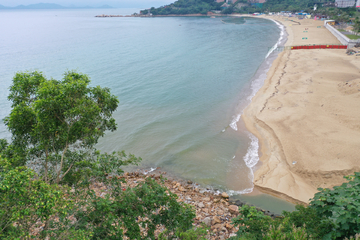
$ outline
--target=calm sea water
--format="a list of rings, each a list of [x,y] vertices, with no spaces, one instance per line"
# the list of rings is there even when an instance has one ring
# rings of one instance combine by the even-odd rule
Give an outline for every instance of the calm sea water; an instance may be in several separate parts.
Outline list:
[[[227,191],[232,194],[249,193],[252,189],[252,168],[258,160],[258,140],[248,133],[239,119],[242,111],[256,91],[260,88],[264,75],[258,67],[267,68],[271,60],[267,58],[270,48],[277,43],[282,30],[272,21],[250,18],[237,19],[231,18],[183,17],[157,18],[94,18],[98,14],[131,14],[138,9],[99,9],[97,10],[34,10],[0,11],[0,118],[3,119],[10,111],[10,104],[7,100],[8,90],[14,75],[17,71],[40,70],[48,77],[59,79],[66,70],[75,69],[90,76],[93,84],[111,88],[112,93],[118,96],[120,104],[115,116],[118,126],[118,131],[107,134],[97,146],[103,151],[112,151],[125,150],[143,158],[142,167],[160,167],[164,170],[183,178],[190,179],[204,186]],[[2,121],[0,127],[0,136],[5,139],[10,137]]]

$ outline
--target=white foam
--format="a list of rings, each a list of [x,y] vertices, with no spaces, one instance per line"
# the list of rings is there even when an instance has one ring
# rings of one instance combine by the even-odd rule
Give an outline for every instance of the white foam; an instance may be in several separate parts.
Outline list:
[[[150,168],[150,170],[146,171],[145,169],[144,173],[146,176],[149,172],[150,173],[156,170],[156,168]]]
[[[249,103],[263,85],[263,82],[266,78],[266,73],[262,73],[258,78],[254,79],[251,83],[251,88],[250,86],[251,91],[250,95],[247,98],[248,102],[249,100]],[[281,30],[279,38],[277,42],[270,50],[266,56],[265,59],[269,57],[272,52],[277,48],[282,41],[284,37],[285,31],[284,26],[280,24],[276,21],[271,19],[274,23],[275,22],[280,29]],[[229,125],[232,129],[236,131],[238,130],[237,125],[240,119],[242,114],[243,114],[243,110],[238,114],[233,116],[233,118],[230,124]]]
[[[269,56],[279,45],[283,39],[284,33],[284,26],[280,24],[276,21],[272,19],[269,19],[274,22],[275,22],[280,29],[281,31],[280,36],[277,42],[269,51],[265,58],[265,59],[269,57]]]
[[[258,163],[259,159],[258,151],[259,147],[259,143],[258,140],[253,134],[249,133],[249,136],[251,140],[251,142],[247,150],[247,152],[243,159],[247,167],[251,169]]]
[[[239,191],[230,190],[227,192],[229,196],[238,195],[251,193],[253,191],[253,187],[249,188],[247,188],[243,190]]]
[[[258,139],[252,134],[248,133],[249,137],[251,141],[246,154],[243,159],[246,165],[250,170],[249,174],[249,178],[251,181],[252,186],[243,190],[239,191],[229,190],[228,193],[230,195],[251,193],[253,190],[253,185],[254,175],[253,170],[254,166],[258,163],[259,159],[258,151],[259,147]],[[256,94],[262,86],[264,81],[266,78],[266,72],[264,72],[251,82],[250,90],[251,90],[249,95],[247,99],[250,103],[252,99]],[[283,25],[274,20],[270,19],[277,24],[281,31],[279,38],[275,45],[271,48],[265,57],[266,60],[283,41],[285,33],[285,29]],[[243,113],[243,109],[239,114],[235,115],[229,125],[233,130],[238,131],[237,124],[240,119]]]

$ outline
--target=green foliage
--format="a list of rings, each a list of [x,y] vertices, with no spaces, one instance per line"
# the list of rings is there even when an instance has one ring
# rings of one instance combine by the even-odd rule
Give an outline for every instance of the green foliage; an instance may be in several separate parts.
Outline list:
[[[237,233],[238,238],[253,239],[339,239],[350,238],[360,232],[360,172],[353,175],[344,177],[350,182],[345,183],[340,186],[336,186],[332,189],[319,189],[319,191],[310,202],[309,208],[300,205],[296,206],[296,211],[290,212],[284,212],[281,218],[272,219],[257,211],[255,207],[244,206],[239,209],[240,215],[233,219],[234,224],[240,227]]]
[[[234,224],[240,228],[236,235],[238,236],[233,239],[255,239],[278,240],[278,239],[291,240],[321,239],[332,231],[331,224],[329,221],[318,216],[314,210],[298,205],[296,211],[292,212],[284,212],[284,216],[273,219],[262,212],[257,210],[256,208],[245,205],[239,209],[240,215],[233,219]]]
[[[325,218],[321,215],[318,214],[314,208],[305,207],[301,205],[296,205],[296,211],[290,212],[283,211],[284,218],[287,222],[286,228],[290,229],[291,225],[298,228],[302,227],[306,228],[307,234],[312,236],[315,239],[320,239],[324,237],[326,238],[330,238],[332,233],[333,227],[333,223],[329,219]]]
[[[354,31],[360,33],[360,21],[359,17],[356,17],[355,22],[354,20],[354,25],[353,28],[354,26]]]
[[[234,12],[234,8],[235,7],[231,6],[227,8],[222,11],[223,14],[230,14]]]
[[[254,207],[251,207],[247,205],[245,205],[240,208],[239,209],[240,215],[232,220],[234,225],[239,227],[237,234],[238,237],[242,236],[249,237],[249,239],[261,239],[263,235],[270,227],[271,219],[272,221],[271,217],[264,215],[264,213],[259,211]]]
[[[0,239],[23,239],[32,236],[32,231],[41,222],[46,223],[50,218],[52,216],[58,213],[65,213],[68,202],[64,199],[64,195],[58,185],[50,185],[40,180],[34,179],[36,176],[34,172],[24,167],[20,167],[12,168],[8,160],[5,159],[0,156],[0,165],[2,170],[0,174]],[[46,225],[42,228],[46,231],[48,226]]]
[[[104,134],[106,130],[114,131],[116,127],[115,121],[111,116],[119,104],[117,98],[110,94],[109,88],[89,87],[90,80],[87,75],[71,71],[65,73],[63,80],[46,79],[41,72],[20,72],[15,75],[8,99],[12,102],[12,110],[9,116],[3,120],[12,134],[12,146],[22,151],[30,159],[34,161],[34,165],[42,166],[41,172],[46,182],[54,182],[59,183],[77,162],[79,158],[70,158],[71,155],[77,155],[77,151],[91,149]]]
[[[70,152],[67,154],[65,159],[71,159],[71,161],[65,161],[64,167],[70,169],[66,175],[60,183],[75,187],[83,187],[87,186],[90,182],[90,180],[94,181],[95,180],[101,182],[106,182],[108,176],[114,174],[119,176],[123,174],[122,167],[129,165],[136,165],[143,159],[138,158],[131,154],[127,155],[124,151],[110,153],[105,153],[101,154],[98,150],[94,150],[90,152],[76,151],[78,152]],[[71,168],[67,165],[73,163],[71,162],[75,162]]]
[[[310,207],[315,209],[318,214],[327,218],[331,220],[334,224],[334,229],[336,232],[336,237],[341,238],[353,236],[357,233],[360,233],[360,173],[356,172],[354,175],[344,177],[350,182],[344,183],[340,186],[336,186],[332,189],[320,189],[319,188],[320,192],[316,193],[314,197],[310,203]]]
[[[264,235],[262,239],[267,240],[305,240],[312,239],[312,237],[308,235],[305,228],[300,228],[302,227],[297,228],[293,225],[291,229],[287,231],[286,231],[284,226],[281,224],[276,228],[275,226],[271,226],[268,232]]]
[[[186,231],[176,230],[174,237],[177,239],[184,240],[205,240],[208,234],[209,229],[206,225],[202,225],[204,226],[196,228],[194,227]],[[166,240],[168,239],[169,231],[167,230],[159,234],[158,239],[161,240]]]
[[[216,3],[215,1],[211,0],[178,0],[173,3],[159,8],[151,8],[150,11],[153,15],[159,15],[180,14],[199,14],[197,13],[205,14],[209,11],[222,9],[219,7],[224,3]]]
[[[122,181],[116,178],[112,178],[108,183],[106,195],[102,197],[98,196],[90,189],[87,191],[79,190],[72,193],[73,196],[80,200],[72,210],[71,214],[78,220],[71,223],[65,216],[60,216],[60,221],[56,222],[52,222],[53,235],[58,236],[65,232],[72,231],[78,233],[92,233],[87,239],[122,239],[126,237],[129,239],[155,239],[155,232],[156,228],[161,226],[168,231],[166,235],[172,236],[176,233],[181,233],[185,232],[192,227],[192,220],[195,216],[194,210],[190,206],[177,201],[177,196],[164,187],[149,178],[144,182],[137,185],[137,187],[124,189],[121,185]]]
[[[124,189],[122,185],[125,181],[120,176],[123,172],[121,168],[126,165],[138,163],[141,159],[123,152],[103,153],[96,151],[93,147],[106,130],[115,130],[116,125],[111,113],[116,109],[118,101],[107,88],[89,87],[89,78],[85,75],[74,72],[66,72],[62,81],[48,80],[39,72],[17,73],[11,86],[9,100],[13,101],[11,115],[4,120],[13,135],[11,145],[0,139],[0,239],[27,239],[31,238],[46,239],[155,239],[155,230],[159,227],[166,229],[166,237],[179,236],[185,239],[191,239],[194,234],[199,236],[203,233],[199,230],[192,232],[191,228],[195,212],[190,206],[177,201],[177,196],[150,178],[133,188]],[[98,196],[90,187],[93,182],[105,183],[107,191]],[[23,165],[32,165],[36,169],[40,167],[40,171],[34,172]]]
[[[57,185],[51,185],[41,180],[37,180],[34,172],[24,167],[13,168],[7,160],[1,158],[0,187],[0,239],[6,239],[25,238],[29,237],[57,239],[121,239],[125,238],[134,239],[155,239],[155,230],[161,226],[166,230],[162,236],[169,237],[176,236],[182,239],[197,239],[207,233],[204,229],[191,230],[193,219],[196,211],[190,206],[177,201],[177,196],[150,178],[133,188],[124,189],[121,185],[124,181],[120,178],[106,178],[107,185],[106,196],[97,196],[93,190],[81,188],[75,189],[61,188]],[[36,235],[36,227],[40,233]]]
[[[305,10],[309,7],[307,6],[314,6],[314,0],[268,0],[264,3],[263,7],[269,11],[273,12],[286,11],[296,11]]]

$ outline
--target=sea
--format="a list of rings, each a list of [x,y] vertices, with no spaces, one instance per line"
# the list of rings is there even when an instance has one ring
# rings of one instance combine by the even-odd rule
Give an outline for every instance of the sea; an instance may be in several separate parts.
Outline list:
[[[91,85],[110,88],[112,93],[118,97],[120,104],[113,116],[117,123],[117,130],[106,134],[95,147],[104,152],[111,152],[124,150],[144,159],[136,169],[146,169],[150,171],[158,167],[168,174],[197,183],[204,189],[216,193],[225,191],[235,198],[274,212],[285,210],[293,211],[293,205],[270,195],[253,193],[253,172],[259,164],[259,143],[257,138],[247,131],[241,119],[242,112],[262,85],[268,70],[286,36],[282,25],[270,20],[248,17],[162,17],[148,18],[130,17],[98,18],[94,15],[107,14],[125,15],[139,12],[139,9],[68,9],[64,10],[0,10],[0,138],[12,138],[2,120],[11,112],[11,104],[7,99],[15,72],[39,70],[48,78],[61,79],[65,71],[74,70],[88,75],[91,79]]]

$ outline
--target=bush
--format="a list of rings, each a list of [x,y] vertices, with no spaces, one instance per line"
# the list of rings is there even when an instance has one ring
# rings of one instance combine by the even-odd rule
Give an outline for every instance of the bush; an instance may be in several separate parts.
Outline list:
[[[353,236],[357,233],[360,233],[360,173],[357,172],[353,175],[344,177],[350,182],[344,183],[340,186],[336,186],[332,189],[323,189],[319,188],[320,192],[316,193],[314,197],[310,203],[310,208],[315,209],[318,215],[325,217],[334,223],[334,229],[336,238],[343,238]]]
[[[320,192],[316,193],[313,199],[311,199],[309,207],[297,205],[295,211],[291,212],[284,212],[281,218],[272,219],[261,212],[257,211],[255,207],[244,206],[239,209],[240,215],[233,219],[234,224],[240,227],[237,233],[237,238],[254,239],[340,239],[355,237],[360,233],[360,172],[353,175],[344,177],[350,182],[345,183],[340,186],[336,186],[332,189],[319,189]]]

